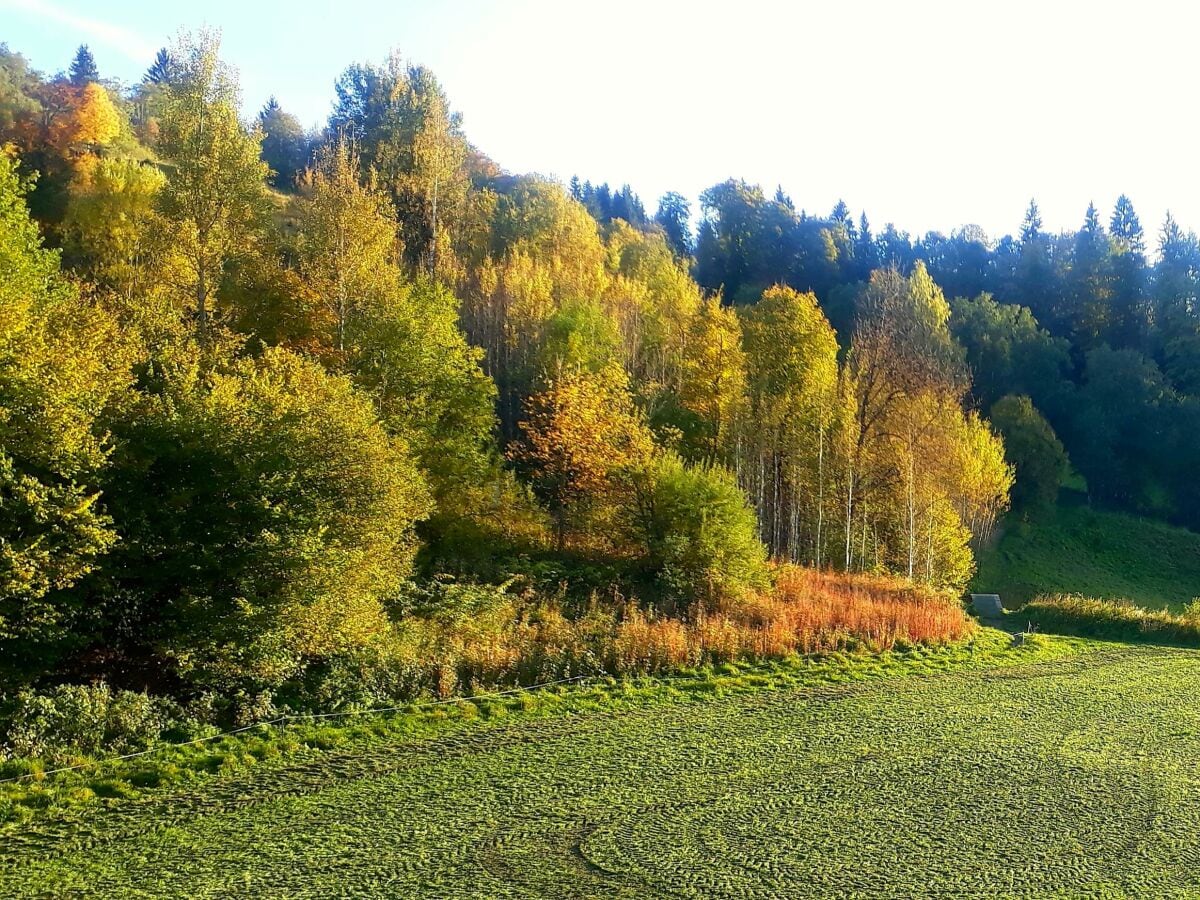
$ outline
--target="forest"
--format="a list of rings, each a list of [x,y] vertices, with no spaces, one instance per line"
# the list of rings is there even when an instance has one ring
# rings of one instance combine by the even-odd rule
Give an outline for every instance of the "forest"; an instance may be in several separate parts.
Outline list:
[[[1048,234],[1032,201],[1019,234],[992,240],[975,227],[914,237],[838,206],[826,216],[800,211],[788,195],[731,179],[705,190],[695,211],[680,193],[663,195],[652,216],[630,187],[509,173],[473,145],[434,74],[397,56],[348,66],[336,83],[328,124],[312,132],[273,100],[245,122],[235,73],[221,58],[217,34],[181,34],[132,86],[105,79],[87,46],[57,75],[36,73],[19,53],[0,44],[0,613],[0,684],[29,753],[61,704],[102,702],[141,722],[255,721],[280,708],[322,708],[596,671],[654,671],[706,659],[957,638],[968,628],[956,600],[975,572],[975,553],[1003,520],[1051,507],[1068,472],[1081,476],[1092,503],[1200,527],[1200,309],[1200,241],[1168,216],[1153,251],[1129,199],[1121,196],[1106,225],[1093,205],[1075,233]]]

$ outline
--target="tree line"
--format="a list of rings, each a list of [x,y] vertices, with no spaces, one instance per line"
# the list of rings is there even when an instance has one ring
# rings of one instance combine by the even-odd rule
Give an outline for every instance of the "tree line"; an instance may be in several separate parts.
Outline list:
[[[1161,479],[1157,455],[1136,458],[1124,415],[1153,418],[1186,398],[1156,367],[1157,320],[1112,311],[1094,320],[1095,344],[1083,347],[1043,305],[1063,302],[1052,286],[1039,301],[1011,292],[1044,283],[1103,284],[1113,310],[1137,267],[1116,233],[1097,232],[1107,255],[1090,281],[1059,261],[1060,241],[1039,233],[994,246],[964,234],[940,245],[853,225],[844,210],[818,220],[733,181],[706,192],[695,238],[686,199],[669,193],[650,217],[632,189],[507,173],[470,143],[434,74],[399,57],[349,66],[336,83],[333,113],[320,133],[308,133],[272,99],[253,122],[242,121],[236,75],[220,58],[217,36],[200,32],[162,50],[137,86],[105,83],[85,47],[66,75],[44,78],[5,47],[0,57],[0,347],[0,655],[25,678],[97,674],[119,682],[241,690],[271,689],[332,665],[368,667],[395,623],[413,612],[412,580],[445,574],[488,580],[522,571],[589,572],[670,612],[769,587],[769,557],[822,567],[892,574],[960,590],[973,572],[973,552],[1015,498],[1032,506],[1058,486],[1067,449],[1098,495],[1120,501],[1129,479]],[[1073,444],[1084,426],[1107,436],[1087,449]],[[1142,349],[1107,343],[1119,333],[1152,342]],[[1094,475],[1104,451],[1122,474]],[[1129,400],[1128,372],[1140,372],[1144,389]],[[1163,479],[1146,497],[1174,503]],[[1075,420],[1101,408],[1104,422]]]
[[[759,187],[731,180],[710,188],[701,197],[702,216],[694,241],[696,279],[705,290],[722,290],[734,305],[751,304],[764,287],[780,283],[815,293],[844,344],[851,341],[861,312],[862,286],[881,265],[907,274],[922,266],[952,301],[949,326],[973,378],[966,401],[998,423],[1025,422],[1018,443],[1040,448],[1041,463],[1026,462],[1031,471],[1061,468],[1061,447],[1084,478],[1093,500],[1195,527],[1200,524],[1193,473],[1200,443],[1200,241],[1168,214],[1158,233],[1156,260],[1148,259],[1148,239],[1129,198],[1121,195],[1106,223],[1090,204],[1077,231],[1054,234],[1045,231],[1036,202],[1029,204],[1019,234],[992,241],[976,226],[914,238],[888,225],[876,235],[864,214],[857,223],[843,203],[825,217],[798,212],[782,190],[769,199]],[[1046,496],[1047,490],[1018,480],[1018,497]],[[1031,429],[1044,437],[1029,445]]]

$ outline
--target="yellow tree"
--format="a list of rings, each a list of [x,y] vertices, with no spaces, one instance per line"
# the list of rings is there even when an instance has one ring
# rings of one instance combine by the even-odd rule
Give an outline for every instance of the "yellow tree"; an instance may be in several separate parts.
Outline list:
[[[150,289],[154,276],[155,237],[160,225],[155,208],[159,192],[166,181],[159,168],[133,160],[88,157],[77,166],[64,223],[69,253],[80,261],[93,281],[130,300]]]
[[[58,255],[42,247],[37,225],[30,219],[23,199],[27,186],[18,177],[15,160],[0,151],[0,499],[0,655],[7,656],[62,635],[77,607],[63,602],[62,591],[94,568],[97,558],[116,541],[111,521],[99,504],[98,476],[108,459],[110,444],[96,420],[110,401],[129,386],[129,359],[110,317],[81,299],[76,288],[60,274]],[[43,658],[35,653],[34,666]]]
[[[357,154],[344,137],[322,149],[312,174],[312,194],[301,207],[298,247],[299,268],[311,310],[315,313],[317,334],[324,334],[328,346],[343,356],[347,351],[347,334],[352,320],[401,290],[401,278],[396,265],[398,250],[393,207],[388,197],[369,180],[365,184],[360,181]]]
[[[959,405],[966,385],[960,355],[947,329],[949,308],[942,293],[920,262],[908,278],[894,269],[874,271],[858,302],[858,313],[847,365],[855,393],[855,447],[845,466],[852,476],[845,521],[848,568],[853,556],[852,530],[861,527],[863,534],[870,528],[867,515],[892,516],[887,526],[909,535],[906,484],[914,484],[919,476],[912,470],[931,461],[919,449],[918,435],[928,422],[925,395]]]
[[[681,388],[683,359],[689,337],[688,328],[701,303],[701,292],[660,234],[642,232],[618,219],[609,226],[607,242],[608,259],[607,268],[612,278],[603,302],[621,330],[625,365],[639,385],[639,393],[650,402]]]
[[[164,241],[182,265],[169,267],[175,289],[194,315],[200,340],[205,342],[214,301],[229,262],[255,254],[270,210],[265,183],[270,168],[260,158],[261,133],[246,131],[238,118],[238,91],[233,75],[218,57],[219,41],[212,33],[202,32],[196,39],[182,38],[170,55],[175,67],[164,97],[158,149],[169,177],[159,196],[159,207],[166,222]]]
[[[703,300],[688,324],[683,352],[678,398],[680,405],[700,420],[701,426],[696,445],[697,455],[710,461],[727,461],[733,459],[737,423],[744,410],[746,387],[746,356],[742,346],[741,324],[735,311],[722,305],[719,296]]]
[[[757,505],[766,541],[773,552],[798,558],[802,544],[815,554],[817,521],[821,508],[827,446],[835,403],[838,373],[836,336],[812,293],[800,293],[782,285],[765,291],[760,301],[747,311],[743,323],[749,391],[749,421],[751,430],[745,445],[754,453],[743,468],[743,480]]]
[[[121,118],[107,91],[100,84],[90,83],[83,87],[63,86],[67,99],[66,108],[51,120],[49,137],[51,145],[64,155],[70,152],[87,152],[109,144],[120,132]]]
[[[606,251],[594,219],[556,183],[534,177],[522,177],[495,201],[486,233],[475,237],[486,245],[486,250],[463,248],[464,256],[480,258],[470,276],[460,285],[464,326],[470,341],[486,350],[486,369],[498,384],[501,429],[506,438],[514,436],[524,397],[529,394],[537,376],[536,362],[547,324],[562,306],[581,302],[591,304],[606,296],[612,278],[606,270]]]
[[[564,548],[570,526],[584,524],[587,516],[604,507],[606,501],[613,501],[620,490],[617,476],[622,469],[646,464],[653,452],[653,442],[645,424],[632,402],[627,375],[619,365],[613,364],[596,373],[580,370],[564,372],[528,401],[528,417],[522,424],[524,439],[513,455],[529,467],[536,487],[549,506],[556,524],[557,546]]]
[[[397,177],[397,184],[402,196],[410,199],[414,207],[424,207],[429,233],[426,255],[429,273],[436,279],[439,274],[439,247],[448,244],[442,222],[448,212],[453,215],[465,200],[467,185],[463,173],[467,147],[458,127],[457,117],[450,112],[445,96],[427,72],[421,70],[416,76],[422,87],[413,91],[415,108],[420,109],[419,124],[412,136],[412,166]]]

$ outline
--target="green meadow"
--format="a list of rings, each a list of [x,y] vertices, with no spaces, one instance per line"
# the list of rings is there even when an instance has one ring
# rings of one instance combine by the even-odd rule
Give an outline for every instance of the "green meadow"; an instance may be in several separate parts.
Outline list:
[[[296,754],[76,811],[40,816],[7,833],[0,849],[0,892],[6,896],[209,897],[403,896],[517,898],[543,897],[1166,896],[1200,892],[1200,706],[1200,651],[1148,645],[1129,646],[1041,636],[1009,649],[1009,636],[987,629],[968,648],[722,671],[677,679],[576,688],[521,704],[479,704],[407,739],[365,728],[323,750]]]

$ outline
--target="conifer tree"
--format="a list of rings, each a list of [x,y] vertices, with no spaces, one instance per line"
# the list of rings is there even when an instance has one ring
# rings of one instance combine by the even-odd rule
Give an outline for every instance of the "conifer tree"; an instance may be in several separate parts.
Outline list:
[[[72,84],[80,88],[99,81],[99,72],[92,54],[87,44],[80,44],[74,56],[69,71],[69,78]]]

